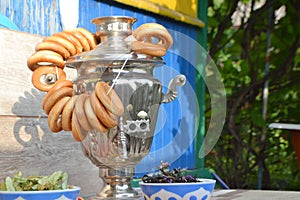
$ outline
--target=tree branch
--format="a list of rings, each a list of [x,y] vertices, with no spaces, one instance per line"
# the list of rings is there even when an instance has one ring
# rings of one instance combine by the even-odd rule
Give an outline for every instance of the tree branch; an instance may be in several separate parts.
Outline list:
[[[219,24],[218,29],[218,31],[214,40],[212,43],[209,54],[212,56],[216,53],[218,49],[218,45],[221,39],[224,32],[231,20],[231,18],[233,14],[236,10],[238,5],[239,0],[234,0],[233,4],[230,11],[223,21]]]
[[[246,98],[251,92],[252,91],[262,87],[265,81],[269,80],[267,79],[272,79],[272,80],[275,84],[283,75],[287,73],[289,66],[290,68],[298,48],[300,44],[300,38],[298,34],[291,48],[290,49],[290,54],[280,68],[277,69],[273,71],[263,78],[251,84],[248,88],[244,89],[238,97],[230,112],[228,126],[229,130],[235,139],[245,148],[256,156],[257,156],[257,153],[251,147],[241,140],[241,138],[239,137],[235,122],[235,117],[241,105],[244,105]]]

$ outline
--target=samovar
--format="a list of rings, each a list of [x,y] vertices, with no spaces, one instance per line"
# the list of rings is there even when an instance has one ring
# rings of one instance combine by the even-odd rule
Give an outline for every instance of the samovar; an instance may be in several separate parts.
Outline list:
[[[123,17],[102,17],[91,20],[96,26],[96,35],[100,38],[101,42],[94,50],[77,55],[68,59],[66,65],[77,69],[78,76],[74,83],[74,87],[75,95],[85,95],[85,98],[91,98],[89,103],[94,104],[92,98],[96,95],[95,92],[100,83],[105,83],[104,91],[108,97],[115,98],[109,101],[111,108],[117,107],[118,111],[114,114],[113,110],[107,111],[108,116],[111,116],[116,123],[111,127],[104,130],[95,128],[93,125],[88,128],[82,126],[81,120],[84,120],[80,110],[74,110],[78,123],[78,131],[80,134],[81,145],[84,153],[100,170],[100,176],[103,180],[104,184],[104,188],[95,196],[90,199],[136,199],[140,198],[137,192],[130,186],[130,182],[134,173],[135,166],[149,153],[154,135],[155,128],[159,109],[161,103],[167,103],[175,99],[177,95],[176,87],[184,85],[186,80],[185,75],[179,75],[170,81],[166,95],[162,90],[163,87],[161,82],[153,76],[153,71],[155,67],[163,67],[164,63],[161,57],[150,56],[133,52],[130,46],[132,31],[132,26],[136,19],[122,16]]]

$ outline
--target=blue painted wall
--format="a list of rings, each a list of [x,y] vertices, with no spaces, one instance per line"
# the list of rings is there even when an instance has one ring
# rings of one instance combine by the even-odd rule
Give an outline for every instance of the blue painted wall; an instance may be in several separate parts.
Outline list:
[[[150,155],[143,160],[136,170],[142,173],[156,169],[159,164],[160,160],[169,161],[173,162],[172,166],[177,167],[193,169],[195,165],[195,153],[193,141],[195,132],[194,111],[198,108],[194,107],[196,103],[193,96],[195,87],[195,71],[194,67],[195,57],[195,49],[191,43],[185,43],[181,42],[180,33],[192,39],[196,39],[197,28],[193,26],[178,22],[168,18],[156,15],[152,13],[115,3],[111,1],[79,0],[80,4],[79,9],[79,19],[78,26],[86,28],[95,33],[95,27],[90,21],[94,18],[102,16],[121,15],[135,17],[137,20],[133,27],[135,28],[144,23],[151,22],[156,22],[161,24],[170,30],[173,35],[174,41],[174,45],[164,58],[166,66],[159,68],[155,71],[155,76],[159,78],[165,87],[165,92],[169,81],[176,75],[181,73],[187,76],[188,80],[187,84],[179,91],[179,97],[173,102],[161,106],[155,138]],[[46,36],[62,31],[59,10],[59,0],[1,0],[0,9],[0,13],[6,16],[19,27],[20,31]],[[189,57],[179,55],[183,49]]]

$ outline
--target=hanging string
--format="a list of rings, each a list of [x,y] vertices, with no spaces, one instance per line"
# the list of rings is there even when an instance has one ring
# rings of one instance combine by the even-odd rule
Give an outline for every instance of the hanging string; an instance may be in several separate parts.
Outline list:
[[[121,68],[120,69],[120,70],[117,75],[115,79],[113,79],[113,83],[107,92],[107,96],[108,95],[115,85],[119,77],[127,62],[129,58],[130,57],[127,57],[124,62]],[[131,55],[134,53],[132,52],[129,54]]]
[[[58,67],[56,66],[55,70],[56,68],[56,75],[57,79],[55,81],[59,80],[59,78]]]

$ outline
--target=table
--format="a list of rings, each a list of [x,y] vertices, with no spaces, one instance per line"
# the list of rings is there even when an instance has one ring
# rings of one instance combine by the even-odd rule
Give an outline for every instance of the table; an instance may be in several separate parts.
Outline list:
[[[231,189],[227,190],[216,190],[214,191],[211,199],[209,200],[300,200],[300,191],[281,191],[261,190],[250,190]],[[140,188],[135,188],[135,190],[139,193],[141,193]],[[95,195],[93,195],[84,197],[84,200],[88,200],[88,198]],[[144,200],[144,198],[139,199]]]
[[[300,190],[299,192],[295,191],[281,191],[261,190],[215,190],[211,199],[212,200],[295,200],[299,200],[300,198]]]

